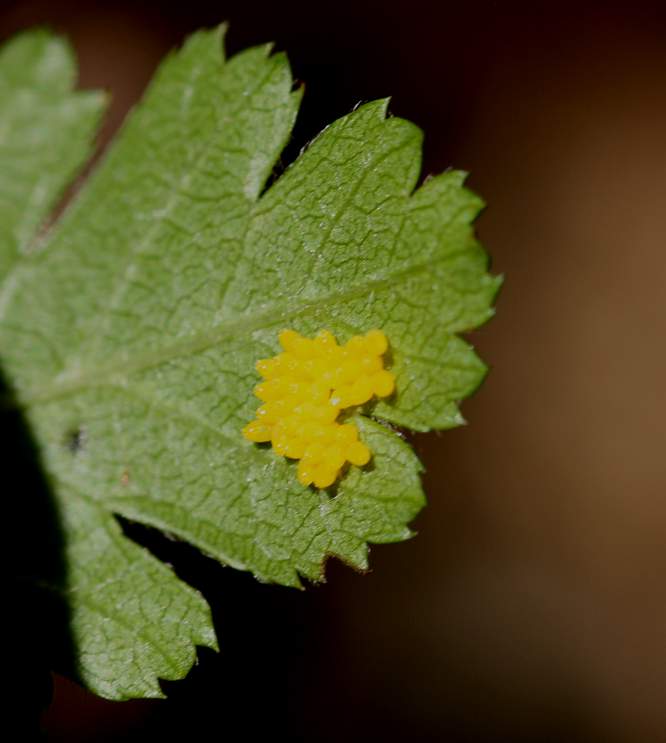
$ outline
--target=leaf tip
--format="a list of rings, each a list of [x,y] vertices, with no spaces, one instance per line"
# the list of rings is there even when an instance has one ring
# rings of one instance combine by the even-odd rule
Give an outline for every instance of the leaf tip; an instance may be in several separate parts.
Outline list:
[[[223,64],[225,60],[225,41],[228,28],[228,22],[222,22],[215,26],[199,30],[189,35],[185,38],[181,47],[176,53],[194,57],[205,57],[211,54]]]

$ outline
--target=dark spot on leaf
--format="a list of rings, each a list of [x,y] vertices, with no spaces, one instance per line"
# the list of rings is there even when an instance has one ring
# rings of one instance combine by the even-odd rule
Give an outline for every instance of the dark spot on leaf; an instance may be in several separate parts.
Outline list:
[[[85,445],[85,432],[82,426],[74,428],[67,431],[64,438],[63,445],[72,455],[75,455],[82,451]]]

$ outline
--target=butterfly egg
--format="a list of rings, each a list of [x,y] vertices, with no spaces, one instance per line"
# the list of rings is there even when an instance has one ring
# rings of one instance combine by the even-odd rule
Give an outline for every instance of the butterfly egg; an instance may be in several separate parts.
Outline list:
[[[277,427],[274,427],[271,441],[272,443],[272,447],[275,453],[281,456],[285,456],[290,443],[290,437],[284,430]]]
[[[256,369],[263,378],[268,380],[277,377],[280,372],[280,365],[276,358],[272,358],[270,359],[262,359],[257,361],[255,365]]]
[[[313,406],[314,410],[313,411],[312,419],[319,423],[328,424],[333,423],[336,419],[339,413],[339,408],[330,402],[327,401],[321,404]]]
[[[332,422],[337,416],[337,410],[327,403],[321,404],[316,404],[308,400],[298,404],[294,409],[294,413],[302,419],[319,423],[325,423]]]
[[[360,358],[360,362],[363,373],[367,375],[372,374],[382,369],[382,358],[376,355],[366,354]]]
[[[342,447],[338,446],[331,446],[326,452],[321,466],[338,471],[341,469],[347,460],[346,453]]]
[[[331,403],[341,409],[349,407],[353,404],[351,401],[351,385],[343,385],[333,390],[331,394]]]
[[[370,449],[360,441],[357,441],[349,445],[346,452],[346,457],[350,463],[359,466],[363,466],[368,463],[371,457]]]
[[[373,384],[370,378],[365,376],[360,376],[351,386],[348,396],[349,401],[351,405],[361,405],[370,400],[374,393]]]
[[[359,357],[360,356],[367,352],[366,345],[367,345],[366,340],[363,336],[353,336],[344,346],[345,350],[349,352],[353,356]]]
[[[286,446],[284,456],[293,459],[301,459],[303,456],[305,451],[306,443],[301,437],[291,437]]]
[[[337,431],[339,427],[339,423],[333,422],[334,423],[323,424],[320,437],[317,440],[324,443],[326,447],[338,444]]]
[[[268,402],[258,408],[256,412],[257,419],[265,423],[275,423],[289,413],[290,409],[286,402],[282,398],[277,400]]]
[[[352,443],[358,439],[358,432],[356,426],[353,424],[343,424],[337,426],[335,432],[335,441],[338,443],[343,445]]]
[[[314,477],[317,470],[316,466],[312,464],[308,459],[301,458],[297,467],[297,479],[301,485],[307,486],[313,483]]]
[[[331,366],[338,366],[342,364],[346,359],[351,358],[349,354],[344,348],[337,346],[329,351],[327,356],[327,360]]]
[[[327,385],[320,382],[315,382],[310,385],[309,392],[310,399],[316,404],[327,403],[330,397],[330,389]]]
[[[353,383],[363,372],[362,364],[358,358],[351,358],[342,363],[340,374],[340,380],[342,384],[349,383]]]
[[[326,359],[319,357],[321,358],[312,358],[303,362],[302,367],[302,372],[307,375],[310,382],[320,382],[323,375],[329,367]]]
[[[279,399],[283,397],[285,393],[285,386],[283,380],[279,378],[263,381],[254,388],[254,394],[262,401],[267,402]]]
[[[370,379],[374,392],[379,397],[386,397],[392,394],[395,389],[395,377],[393,373],[387,370],[382,370],[372,375]]]
[[[293,409],[293,413],[297,416],[302,420],[314,420],[314,416],[316,408],[316,406],[308,400],[301,400]]]
[[[282,354],[270,359],[259,360],[256,365],[257,370],[265,380],[270,381],[282,377],[285,372],[285,364],[284,359],[281,358]]]
[[[318,465],[322,461],[326,454],[327,446],[319,441],[315,441],[306,445],[302,459],[314,465]]]
[[[336,481],[338,474],[338,470],[321,466],[316,468],[314,472],[313,483],[316,487],[322,489],[330,487]]]
[[[318,436],[322,425],[310,420],[305,420],[299,417],[294,416],[294,420],[297,424],[300,436],[306,441],[314,441]]]
[[[296,357],[295,355],[289,354],[290,357],[294,359],[294,363],[293,367],[290,367],[288,374],[292,380],[303,381],[308,380],[308,372],[306,366],[309,361]]]
[[[321,330],[316,336],[314,340],[315,347],[318,354],[325,354],[331,350],[338,347],[336,340],[332,333],[327,330]]]
[[[374,329],[365,334],[366,347],[369,353],[380,356],[386,352],[388,348],[388,342],[385,334],[380,330]]]
[[[299,341],[303,339],[301,335],[294,330],[284,329],[278,333],[278,340],[284,351],[289,352],[295,348]]]
[[[299,400],[303,401],[309,399],[309,383],[293,377],[284,378],[283,389],[283,396],[292,400]]]
[[[279,335],[279,341],[285,351],[292,355],[298,360],[305,360],[313,357],[316,353],[316,347],[314,341],[304,337],[292,330],[283,330]]]
[[[330,365],[322,371],[320,378],[320,382],[331,388],[336,387],[336,366]]]
[[[263,443],[271,440],[272,432],[271,426],[256,420],[247,424],[242,430],[242,435],[248,440],[257,443]]]
[[[276,418],[272,414],[271,403],[265,403],[256,410],[256,417],[258,421],[264,424],[271,424],[276,422]]]
[[[298,416],[292,414],[286,416],[280,420],[279,424],[290,437],[297,437],[302,435],[302,423]]]
[[[303,339],[302,343],[298,344],[296,351],[294,352],[298,359],[309,360],[319,357],[319,350],[313,340],[309,339]]]

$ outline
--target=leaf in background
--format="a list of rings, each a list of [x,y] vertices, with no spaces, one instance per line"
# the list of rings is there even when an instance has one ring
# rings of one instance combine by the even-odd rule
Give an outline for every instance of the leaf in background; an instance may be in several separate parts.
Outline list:
[[[404,120],[386,117],[386,100],[369,103],[328,127],[267,191],[265,185],[289,137],[299,105],[286,58],[264,45],[224,61],[220,31],[198,33],[162,65],[145,97],[86,186],[51,234],[46,246],[16,271],[0,313],[2,360],[30,424],[67,528],[70,587],[82,678],[95,691],[114,698],[158,693],[155,678],[183,675],[193,658],[191,643],[215,643],[202,600],[154,558],[118,533],[114,513],[179,536],[226,564],[252,572],[258,579],[299,586],[299,576],[320,581],[324,558],[331,554],[362,570],[367,566],[367,544],[405,540],[409,523],[423,506],[419,463],[409,446],[376,418],[420,431],[460,424],[457,402],[478,386],[486,369],[458,334],[487,321],[499,281],[487,274],[487,259],[470,227],[482,204],[462,186],[463,174],[452,171],[431,179],[414,192],[420,171],[421,131]],[[244,440],[239,431],[254,413],[255,360],[277,353],[277,332],[287,325],[308,336],[326,327],[341,340],[379,326],[390,338],[398,395],[356,419],[363,439],[375,453],[370,467],[348,471],[332,494],[298,485],[294,464]]]

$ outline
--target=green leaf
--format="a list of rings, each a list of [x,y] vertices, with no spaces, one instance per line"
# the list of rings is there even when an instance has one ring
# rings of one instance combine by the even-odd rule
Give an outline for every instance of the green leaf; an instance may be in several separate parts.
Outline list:
[[[102,506],[70,486],[62,491],[68,502],[63,508],[69,600],[72,609],[71,630],[77,644],[77,672],[81,680],[97,693],[110,698],[163,697],[157,678],[178,680],[189,670],[195,659],[195,644],[217,647],[208,607],[200,595],[175,577],[171,569],[122,535],[120,527]]]
[[[423,503],[418,459],[388,423],[423,431],[461,424],[457,403],[479,385],[486,369],[459,334],[488,320],[499,281],[487,274],[487,260],[470,227],[482,203],[463,187],[464,174],[452,171],[430,179],[415,191],[420,172],[421,132],[409,122],[387,116],[387,101],[370,102],[328,127],[272,185],[266,186],[292,130],[302,93],[294,89],[286,57],[264,45],[224,61],[220,31],[199,32],[163,63],[146,95],[105,158],[39,252],[22,261],[0,311],[2,361],[39,446],[41,458],[66,523],[72,600],[81,673],[92,689],[114,698],[158,693],[155,678],[183,675],[192,660],[191,643],[213,645],[214,639],[202,601],[152,557],[120,535],[111,514],[157,527],[192,543],[225,564],[250,571],[259,579],[298,587],[301,578],[322,580],[324,559],[331,554],[360,569],[367,568],[368,544],[403,540]],[[256,409],[254,361],[277,353],[277,332],[287,326],[309,335],[327,327],[341,340],[378,326],[390,339],[397,395],[355,415],[362,437],[375,454],[370,467],[350,469],[332,491],[324,492],[298,485],[294,464],[242,439],[240,430]]]
[[[0,229],[0,278],[4,280],[0,290],[0,308],[11,291],[13,271],[20,256],[30,250],[37,231],[54,206],[72,177],[89,156],[91,140],[103,109],[104,96],[96,92],[72,92],[76,71],[71,51],[65,43],[44,31],[19,35],[0,50]]]
[[[181,678],[191,666],[195,656],[194,643],[216,646],[208,607],[201,597],[175,577],[172,571],[141,548],[124,538],[111,514],[72,488],[64,495],[53,483],[61,517],[67,575],[62,583],[46,565],[49,581],[46,587],[66,600],[77,656],[74,671],[82,681],[101,694],[113,698],[163,696],[156,678]],[[17,332],[10,328],[11,304],[18,291],[33,291],[32,302],[39,301],[41,287],[29,288],[38,232],[70,180],[91,153],[91,141],[105,104],[103,94],[72,91],[76,72],[72,52],[63,41],[42,30],[20,35],[0,49],[0,292],[0,307],[3,362],[7,353],[5,333]],[[29,319],[25,317],[20,333],[33,333]],[[38,328],[32,342],[40,344]]]

